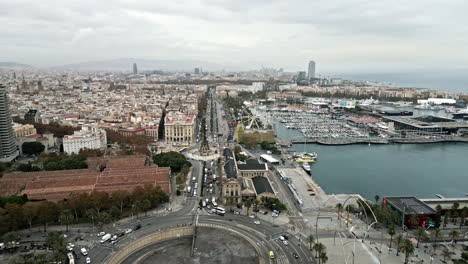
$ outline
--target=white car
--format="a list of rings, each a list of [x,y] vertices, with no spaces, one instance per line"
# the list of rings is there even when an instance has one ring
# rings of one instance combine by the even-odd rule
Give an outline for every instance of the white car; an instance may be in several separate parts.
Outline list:
[[[88,257],[86,258],[86,262],[87,264],[91,263],[91,261],[90,257]]]
[[[111,241],[113,241],[117,240],[118,237],[115,235],[113,237],[112,235]]]
[[[254,224],[259,225],[260,225],[260,221],[254,221]]]
[[[279,236],[279,238],[281,241],[285,241],[285,238],[283,236]]]
[[[253,218],[251,219],[255,218],[255,215],[251,214],[250,213],[249,218]]]
[[[132,232],[134,230],[130,229],[126,229],[125,232],[125,234],[128,234]]]
[[[103,232],[99,232],[101,233],[98,233],[99,238],[100,237],[105,235],[107,233]]]
[[[285,241],[282,241],[285,246],[288,246],[289,245],[288,241],[284,240]]]

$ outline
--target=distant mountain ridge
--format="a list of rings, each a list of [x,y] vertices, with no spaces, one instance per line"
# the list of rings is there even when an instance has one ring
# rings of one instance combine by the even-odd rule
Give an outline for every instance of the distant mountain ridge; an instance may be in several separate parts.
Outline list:
[[[23,64],[15,62],[0,62],[0,67],[5,68],[33,68],[33,66],[25,64]]]
[[[192,72],[195,67],[200,67],[205,71],[209,71],[220,70],[224,68],[224,66],[215,63],[193,60],[158,60],[146,59],[124,58],[116,59],[84,62],[53,67],[50,68],[56,69],[79,70],[95,70],[132,72],[133,63],[136,63],[139,71],[163,70],[164,71],[187,71]]]

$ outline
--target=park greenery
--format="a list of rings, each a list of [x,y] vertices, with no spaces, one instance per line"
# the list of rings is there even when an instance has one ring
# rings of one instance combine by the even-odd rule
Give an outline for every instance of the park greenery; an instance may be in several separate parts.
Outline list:
[[[13,196],[0,198],[0,223],[0,234],[27,228],[31,229],[37,226],[42,226],[44,232],[47,232],[47,227],[52,224],[59,224],[64,227],[64,231],[68,231],[68,226],[72,224],[85,223],[91,223],[95,226],[99,227],[112,221],[141,213],[146,213],[150,210],[159,206],[160,204],[168,202],[169,198],[167,194],[162,191],[160,187],[155,187],[151,185],[135,188],[132,192],[124,191],[117,191],[110,194],[105,192],[101,192],[95,191],[91,193],[71,194],[69,198],[57,202],[47,201],[29,201],[26,196]]]
[[[176,152],[172,151],[170,152],[166,152],[157,154],[153,156],[153,159],[154,163],[161,167],[170,167],[173,173],[174,172],[179,172],[184,168],[189,168],[191,167],[191,163],[187,160],[183,154]]]
[[[88,155],[82,154],[67,156],[60,156],[51,154],[43,163],[45,171],[63,170],[80,169],[84,169],[88,167],[86,162],[87,156]]]
[[[260,144],[261,148],[264,150],[270,151],[274,154],[280,154],[281,152],[275,145],[266,141],[262,141]]]
[[[26,142],[22,144],[22,150],[23,154],[30,155],[35,155],[39,154],[45,150],[45,146],[39,142]]]

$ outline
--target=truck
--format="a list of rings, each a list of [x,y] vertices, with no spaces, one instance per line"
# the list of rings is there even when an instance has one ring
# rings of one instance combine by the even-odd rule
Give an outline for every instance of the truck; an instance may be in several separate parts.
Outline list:
[[[104,235],[101,239],[100,243],[104,243],[110,239],[111,238],[111,234],[108,234]]]

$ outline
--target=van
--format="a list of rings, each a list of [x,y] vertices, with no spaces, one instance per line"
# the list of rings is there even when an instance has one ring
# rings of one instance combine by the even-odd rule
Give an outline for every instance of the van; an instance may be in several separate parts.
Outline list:
[[[86,256],[88,253],[86,249],[85,248],[81,248],[81,252],[83,256]]]
[[[272,251],[270,251],[269,254],[270,259],[274,259],[275,257],[274,252]]]
[[[110,239],[111,238],[111,234],[108,234],[104,235],[101,239],[100,243],[104,243]]]

